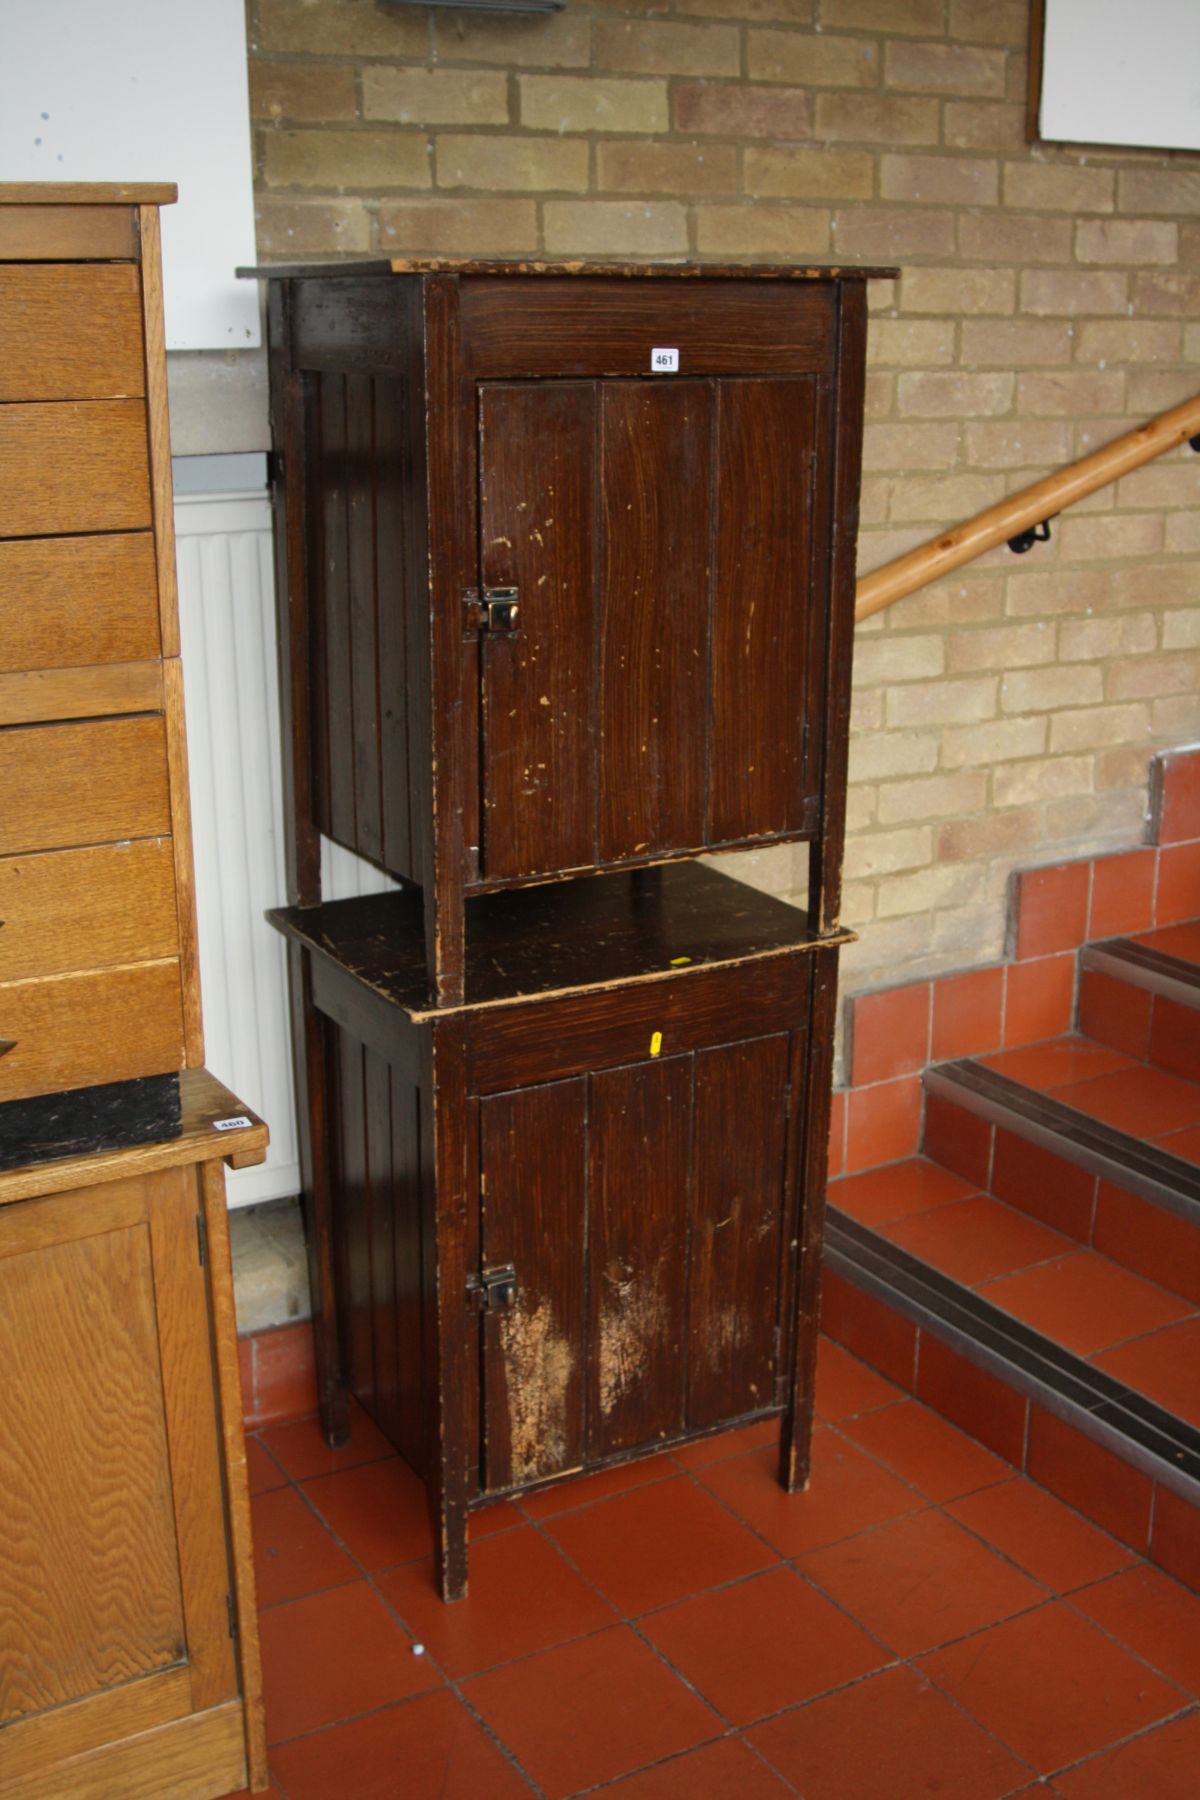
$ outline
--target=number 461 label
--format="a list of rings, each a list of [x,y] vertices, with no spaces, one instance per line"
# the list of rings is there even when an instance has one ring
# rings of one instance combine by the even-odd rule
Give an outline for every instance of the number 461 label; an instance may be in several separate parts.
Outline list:
[[[651,349],[650,362],[650,369],[652,373],[660,373],[679,372],[679,348],[657,347]]]

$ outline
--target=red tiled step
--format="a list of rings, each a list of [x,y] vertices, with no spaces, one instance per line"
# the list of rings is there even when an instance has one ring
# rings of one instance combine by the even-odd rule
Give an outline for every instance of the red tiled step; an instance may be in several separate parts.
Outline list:
[[[917,1159],[831,1183],[823,1325],[836,1341],[1138,1551],[1195,1583],[1200,1577],[1200,1309],[1091,1249],[1086,1249],[990,1196],[969,1193],[929,1200],[941,1184],[934,1166]],[[860,1440],[876,1451],[880,1413]]]
[[[1200,1086],[1074,1034],[1048,1043],[927,1071],[924,1149],[950,1180],[956,1175],[970,1190],[993,1196],[1047,1229],[1095,1249],[1130,1270],[1200,1305]]]
[[[1084,947],[1080,954],[1079,1025],[1092,1038],[1193,1082],[1200,1079],[1200,922],[1195,921]]]

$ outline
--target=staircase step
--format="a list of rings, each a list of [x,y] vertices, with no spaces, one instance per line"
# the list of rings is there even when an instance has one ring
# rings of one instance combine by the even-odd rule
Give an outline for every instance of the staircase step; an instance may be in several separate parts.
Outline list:
[[[1200,1144],[1200,1086],[1133,1062],[1044,1091],[1005,1071],[1029,1053],[1016,1052],[980,1060],[969,1059],[933,1066],[925,1072],[926,1095],[933,1104],[926,1126],[926,1149],[939,1161],[945,1160],[946,1123],[940,1107],[957,1107],[978,1122],[969,1139],[968,1161],[950,1161],[947,1165],[988,1189],[996,1174],[996,1146],[985,1149],[988,1127],[994,1127],[1173,1213],[1200,1231],[1200,1163],[1192,1158]],[[1141,1138],[1102,1116],[1104,1112],[1141,1112],[1153,1135]],[[1087,1052],[1087,1039],[1063,1041],[1077,1056]],[[1062,1229],[1062,1221],[1050,1217],[1046,1222]]]
[[[1193,1081],[1200,1080],[1200,944],[1200,922],[1191,922],[1131,937],[1115,938],[1081,948],[1079,1014],[1081,1028],[1095,1039]]]
[[[1081,1247],[926,1160],[917,1158],[830,1183],[824,1326],[833,1337],[1111,1531],[1154,1556],[1153,1519],[1171,1520],[1174,1545],[1180,1516],[1200,1530],[1200,1307],[1139,1278],[1093,1249]],[[1157,1560],[1189,1580],[1165,1540]],[[1075,1445],[1079,1453],[1063,1460],[1063,1443]]]

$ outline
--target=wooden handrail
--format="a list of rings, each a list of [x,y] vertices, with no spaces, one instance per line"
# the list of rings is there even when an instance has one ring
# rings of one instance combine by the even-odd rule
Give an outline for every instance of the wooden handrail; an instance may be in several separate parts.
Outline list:
[[[1110,482],[1200,433],[1200,394],[1068,466],[1009,497],[962,524],[859,579],[856,591],[856,618],[861,621],[1005,541],[1046,520]]]

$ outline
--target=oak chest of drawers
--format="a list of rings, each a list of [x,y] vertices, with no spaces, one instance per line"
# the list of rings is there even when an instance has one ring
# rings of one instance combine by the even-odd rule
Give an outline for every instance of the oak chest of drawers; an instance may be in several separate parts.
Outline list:
[[[0,921],[0,1105],[136,1079],[167,1078],[202,1059],[176,594],[156,201],[171,198],[171,189],[98,190],[95,202],[64,203],[61,190],[0,186]],[[0,1114],[0,1165],[22,1155],[30,1125],[30,1109]],[[60,1132],[72,1102],[56,1101]]]

